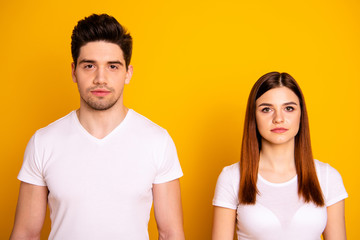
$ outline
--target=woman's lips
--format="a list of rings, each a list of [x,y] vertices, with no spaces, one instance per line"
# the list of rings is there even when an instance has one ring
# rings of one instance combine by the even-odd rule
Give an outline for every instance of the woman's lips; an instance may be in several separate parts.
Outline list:
[[[279,133],[283,133],[289,130],[285,128],[275,128],[270,130],[272,131],[270,132]]]

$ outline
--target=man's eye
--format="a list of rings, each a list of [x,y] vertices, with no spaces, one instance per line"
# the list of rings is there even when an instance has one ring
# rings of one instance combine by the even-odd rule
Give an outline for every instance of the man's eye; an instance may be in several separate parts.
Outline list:
[[[293,108],[295,107],[290,106],[288,106],[284,109],[289,112],[296,110]]]
[[[261,110],[261,111],[265,113],[269,112],[272,110],[268,107],[264,108]]]
[[[83,67],[86,69],[90,69],[94,67],[94,65],[92,64],[88,64]]]
[[[114,70],[119,68],[115,65],[110,65],[110,69],[113,69]]]

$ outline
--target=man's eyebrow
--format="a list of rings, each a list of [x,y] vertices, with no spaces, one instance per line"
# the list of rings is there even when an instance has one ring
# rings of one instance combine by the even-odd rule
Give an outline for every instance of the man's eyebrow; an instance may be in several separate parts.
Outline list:
[[[122,62],[118,61],[109,61],[108,64],[118,64],[122,66],[124,65]]]
[[[80,61],[79,64],[84,63],[93,63],[97,62],[94,60],[84,59]],[[119,61],[109,61],[106,63],[111,64],[118,64],[122,66],[124,66],[124,63],[123,63]]]
[[[84,63],[95,63],[95,61],[93,60],[84,59],[80,61],[79,64]]]

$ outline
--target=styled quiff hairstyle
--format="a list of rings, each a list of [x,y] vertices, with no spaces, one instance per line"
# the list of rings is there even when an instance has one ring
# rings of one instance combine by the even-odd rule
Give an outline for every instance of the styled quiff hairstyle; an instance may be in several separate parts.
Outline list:
[[[239,201],[242,204],[255,204],[256,200],[256,196],[259,192],[256,186],[258,173],[262,137],[259,133],[256,122],[256,100],[269,90],[274,88],[283,87],[287,87],[296,94],[299,99],[301,110],[300,125],[299,130],[295,138],[295,163],[298,180],[298,195],[306,202],[312,202],[318,206],[324,206],[324,199],[317,176],[311,148],[309,125],[307,112],[304,97],[299,86],[293,77],[286,73],[271,72],[262,76],[254,85],[250,93],[248,100],[244,125],[244,130],[242,142],[240,165],[240,178]]]
[[[81,47],[85,45],[89,42],[99,41],[103,41],[116,44],[121,48],[127,69],[130,63],[132,52],[132,37],[122,25],[113,17],[106,14],[96,15],[98,14],[93,14],[79,21],[73,30],[71,38],[71,49],[73,61],[76,67]]]

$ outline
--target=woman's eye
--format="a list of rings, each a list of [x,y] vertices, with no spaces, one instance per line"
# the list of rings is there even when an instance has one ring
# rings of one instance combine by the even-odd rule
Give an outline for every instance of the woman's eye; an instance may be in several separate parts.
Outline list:
[[[267,108],[263,108],[261,111],[265,113],[270,112],[272,110],[270,108],[266,107]]]
[[[289,112],[296,110],[293,108],[295,107],[290,106],[286,106],[288,107],[285,107],[285,110]]]

